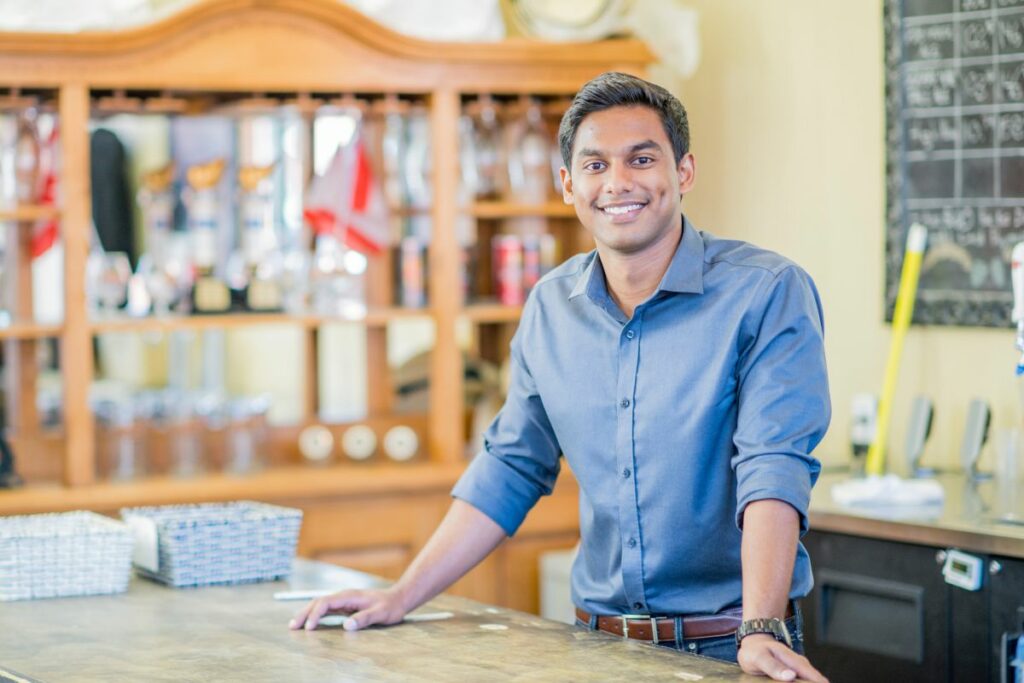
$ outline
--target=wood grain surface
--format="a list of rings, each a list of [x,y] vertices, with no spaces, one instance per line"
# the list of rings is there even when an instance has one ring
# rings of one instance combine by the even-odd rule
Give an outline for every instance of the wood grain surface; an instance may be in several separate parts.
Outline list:
[[[444,595],[421,608],[421,612],[453,611],[453,618],[346,633],[341,627],[291,632],[286,624],[303,603],[274,601],[274,591],[380,585],[373,576],[299,559],[290,581],[229,587],[176,590],[136,578],[123,595],[6,603],[0,608],[0,665],[43,683],[89,681],[284,681],[322,683],[329,681],[721,681],[766,680],[743,675],[736,666],[554,622],[536,616]]]

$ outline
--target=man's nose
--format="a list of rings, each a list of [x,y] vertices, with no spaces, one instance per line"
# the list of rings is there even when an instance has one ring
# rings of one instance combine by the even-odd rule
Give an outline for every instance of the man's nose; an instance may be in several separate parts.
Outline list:
[[[633,185],[632,170],[625,164],[611,163],[605,178],[605,186],[604,191],[613,194],[620,194],[632,191]]]

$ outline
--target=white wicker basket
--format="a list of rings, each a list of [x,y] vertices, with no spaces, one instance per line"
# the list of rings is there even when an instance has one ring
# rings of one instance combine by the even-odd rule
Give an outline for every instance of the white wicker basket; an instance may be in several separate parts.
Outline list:
[[[126,590],[130,579],[133,536],[127,526],[121,522],[90,512],[76,512],[0,517],[0,601],[120,593]]]
[[[151,562],[140,562],[140,554],[136,552],[136,569],[140,574],[175,587],[189,587],[219,584],[236,584],[280,579],[289,575],[303,515],[301,510],[248,501],[121,509],[122,516],[129,525],[144,532],[136,537],[142,551],[150,536],[149,543],[156,543]]]

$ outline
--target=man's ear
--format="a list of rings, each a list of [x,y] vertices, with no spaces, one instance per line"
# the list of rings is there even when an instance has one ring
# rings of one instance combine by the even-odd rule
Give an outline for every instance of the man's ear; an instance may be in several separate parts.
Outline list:
[[[696,171],[695,158],[692,153],[686,153],[680,160],[677,166],[677,171],[679,179],[679,191],[680,195],[684,195],[691,190],[692,190],[695,184]]]
[[[559,170],[562,187],[563,202],[570,205],[574,203],[571,176],[567,168],[563,166]]]

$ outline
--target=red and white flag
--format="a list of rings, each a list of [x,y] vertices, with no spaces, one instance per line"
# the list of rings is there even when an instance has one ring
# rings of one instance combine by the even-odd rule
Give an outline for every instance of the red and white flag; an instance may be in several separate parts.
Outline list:
[[[48,137],[40,142],[40,182],[37,188],[38,194],[36,203],[51,206],[58,204],[58,181],[59,169],[57,168],[59,137],[58,125],[54,123]],[[33,229],[31,240],[31,254],[32,258],[42,257],[57,241],[59,237],[59,224],[56,218],[51,218],[37,222]]]
[[[333,233],[349,247],[367,255],[377,254],[392,243],[390,212],[380,184],[373,172],[362,132],[358,130],[348,145],[339,146],[325,172],[313,180],[307,193],[303,215],[317,234]]]

